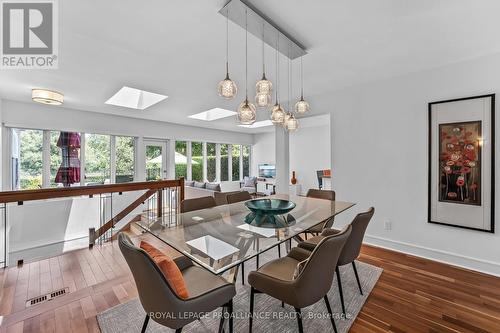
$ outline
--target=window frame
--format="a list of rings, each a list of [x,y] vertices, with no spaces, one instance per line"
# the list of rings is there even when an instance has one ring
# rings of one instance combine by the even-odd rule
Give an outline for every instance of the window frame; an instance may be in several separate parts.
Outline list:
[[[71,130],[43,129],[25,127],[5,126],[4,128],[8,136],[6,151],[7,154],[3,166],[6,167],[6,171],[4,175],[8,181],[8,189],[13,190],[24,190],[14,188],[12,163],[10,163],[12,152],[12,145],[13,141],[12,136],[12,131],[17,130],[27,130],[42,131],[42,188],[50,188],[51,179],[50,166],[50,158],[51,132],[60,132],[69,131]],[[79,186],[85,186],[85,173],[86,161],[85,150],[86,144],[85,135],[88,134],[105,135],[110,137],[110,183],[115,185],[116,181],[114,175],[116,175],[116,137],[129,137],[134,139],[134,154],[133,158],[134,162],[134,181],[138,181],[138,151],[137,147],[139,138],[137,136],[127,135],[104,134],[95,132],[73,131],[79,133],[81,138],[80,161],[81,178]]]

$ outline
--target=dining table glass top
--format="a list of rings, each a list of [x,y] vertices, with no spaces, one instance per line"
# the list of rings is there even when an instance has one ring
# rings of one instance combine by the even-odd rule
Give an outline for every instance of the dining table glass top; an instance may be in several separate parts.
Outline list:
[[[284,199],[293,202],[296,206],[290,211],[282,215],[270,216],[257,216],[246,207],[245,202],[218,206],[212,208],[177,214],[154,219],[147,222],[138,222],[141,227],[198,264],[216,274],[221,274],[247,260],[285,241],[298,235],[308,229],[352,207],[354,203],[311,198],[300,196],[278,194],[266,198]]]

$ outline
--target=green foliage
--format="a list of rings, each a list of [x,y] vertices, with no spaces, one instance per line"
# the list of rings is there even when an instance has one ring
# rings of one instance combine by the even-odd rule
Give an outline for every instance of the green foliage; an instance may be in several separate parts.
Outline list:
[[[130,137],[116,136],[116,174],[117,178],[120,176],[134,176],[134,138]]]
[[[20,153],[19,167],[20,185],[21,189],[37,189],[42,187],[42,173],[43,163],[42,159],[43,141],[43,131],[35,130],[22,130],[17,133],[19,133]]]

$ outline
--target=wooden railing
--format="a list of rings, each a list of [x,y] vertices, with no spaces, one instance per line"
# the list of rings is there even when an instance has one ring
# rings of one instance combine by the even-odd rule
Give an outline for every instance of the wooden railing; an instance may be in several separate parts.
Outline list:
[[[92,246],[98,238],[102,236],[121,220],[155,194],[157,202],[156,211],[157,216],[161,217],[163,213],[163,190],[170,188],[178,188],[179,194],[179,204],[184,198],[184,177],[177,180],[166,180],[142,182],[137,182],[114,184],[72,187],[64,188],[56,188],[29,190],[11,191],[0,192],[0,203],[16,203],[20,205],[27,201],[31,201],[52,199],[69,197],[88,196],[93,197],[94,195],[114,193],[119,193],[145,190],[146,192],[140,196],[121,211],[97,229],[89,230],[89,245]]]

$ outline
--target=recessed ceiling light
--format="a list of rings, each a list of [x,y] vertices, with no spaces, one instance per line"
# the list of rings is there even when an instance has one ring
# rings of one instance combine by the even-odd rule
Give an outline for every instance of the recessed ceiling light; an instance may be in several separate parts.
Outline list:
[[[44,89],[32,89],[32,100],[39,103],[51,105],[59,105],[63,104],[64,99],[64,95],[62,93],[55,91]]]
[[[258,128],[263,127],[272,126],[273,124],[271,120],[263,120],[265,121],[260,121],[256,122],[251,125],[238,125],[239,127],[250,128]]]
[[[124,107],[141,110],[144,110],[149,107],[160,102],[169,97],[164,95],[163,95],[141,90],[124,86],[118,92],[105,102],[105,104]]]
[[[237,113],[236,112],[220,108],[214,108],[207,111],[202,112],[192,115],[188,116],[189,118],[207,121],[212,121],[228,117],[233,116]]]

